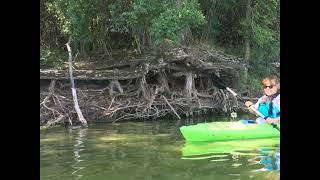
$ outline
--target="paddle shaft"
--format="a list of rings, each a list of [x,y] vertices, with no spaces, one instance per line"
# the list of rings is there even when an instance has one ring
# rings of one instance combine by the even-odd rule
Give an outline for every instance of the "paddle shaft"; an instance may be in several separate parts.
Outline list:
[[[220,76],[219,78],[216,74],[212,74],[212,80],[216,82],[217,87],[221,89],[225,89],[229,91],[233,96],[238,97],[238,99],[245,103],[246,101],[240,96],[228,87],[221,81]],[[266,119],[266,116],[265,116],[256,109],[255,109],[252,105],[248,107],[258,115],[263,118]],[[280,131],[279,127],[277,125],[272,123],[271,125],[275,128]]]
[[[245,100],[241,98],[241,97],[228,87],[226,87],[226,91],[227,90],[232,94],[234,95],[232,96],[238,97],[241,101],[245,103]],[[265,119],[265,116],[257,110],[251,105],[252,106],[249,106],[250,109],[256,113],[256,114]]]
[[[226,87],[226,91],[227,89],[233,96],[238,97],[241,101],[245,103],[245,100],[240,97],[242,96],[240,96],[228,87]],[[265,116],[256,109],[251,105],[248,107],[258,115],[263,118],[266,119],[266,116]],[[280,129],[276,124],[272,123],[270,124],[276,129],[280,131]]]

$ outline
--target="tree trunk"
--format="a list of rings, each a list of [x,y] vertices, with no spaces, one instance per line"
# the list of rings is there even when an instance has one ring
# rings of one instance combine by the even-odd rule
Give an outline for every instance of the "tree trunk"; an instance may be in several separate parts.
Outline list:
[[[232,82],[232,87],[235,89],[239,89],[239,72],[234,70],[232,71],[232,75],[234,78]]]
[[[244,63],[245,64],[243,76],[244,83],[247,83],[248,75],[248,68],[250,61],[250,42],[249,38],[248,29],[250,27],[247,27],[246,31],[247,31],[245,39],[245,46]],[[246,20],[249,21],[251,16],[250,13],[251,15],[251,10],[250,3],[251,5],[251,0],[247,0],[246,9]]]
[[[122,94],[123,92],[123,90],[118,80],[111,80],[110,84],[109,85],[109,89],[110,87],[109,91],[109,95],[112,97],[114,97],[116,93],[114,90],[114,87],[118,89],[119,93]]]
[[[141,49],[140,36],[139,34],[135,34],[134,37],[137,47],[138,54],[141,54]]]
[[[245,62],[243,77],[244,83],[247,83],[248,75],[248,68],[250,60],[250,43],[248,39],[249,38],[246,38],[245,43],[245,49],[244,64]]]
[[[163,72],[159,72],[157,78],[158,83],[159,81],[161,91],[166,93],[170,93],[170,89],[168,83],[167,77],[165,73]]]
[[[191,98],[192,97],[193,87],[193,80],[192,73],[188,72],[190,73],[187,73],[186,77],[185,88],[185,93],[188,98]]]

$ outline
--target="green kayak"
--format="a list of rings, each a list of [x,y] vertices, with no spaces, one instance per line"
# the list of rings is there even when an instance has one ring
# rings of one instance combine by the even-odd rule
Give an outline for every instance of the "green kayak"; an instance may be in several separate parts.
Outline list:
[[[271,148],[275,148],[275,146],[280,144],[280,138],[278,137],[274,137],[276,138],[260,139],[237,140],[226,141],[208,142],[186,142],[182,150],[182,158],[185,159],[204,159],[212,157],[211,155],[219,154],[223,154],[227,153],[231,154],[248,155],[257,155],[252,152],[252,151],[266,148],[271,149]]]
[[[179,128],[184,138],[188,141],[194,142],[197,141],[222,141],[231,140],[252,139],[267,138],[276,137],[280,137],[280,131],[269,124],[257,124],[249,123],[254,121],[246,120],[239,120],[241,121],[229,122],[222,122],[200,123],[195,125],[183,126]],[[276,126],[280,127],[280,123]]]

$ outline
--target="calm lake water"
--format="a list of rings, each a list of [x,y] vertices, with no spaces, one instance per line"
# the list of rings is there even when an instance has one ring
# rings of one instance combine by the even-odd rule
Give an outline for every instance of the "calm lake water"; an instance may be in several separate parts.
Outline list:
[[[42,180],[73,180],[77,179],[86,180],[211,180],[215,179],[219,180],[254,179],[280,179],[280,143],[279,138],[271,139],[202,143],[186,143],[179,131],[179,127],[189,122],[184,121],[180,122],[171,120],[165,120],[154,122],[126,122],[114,124],[100,124],[90,125],[88,129],[78,129],[72,130],[64,128],[56,128],[40,132],[40,176]]]

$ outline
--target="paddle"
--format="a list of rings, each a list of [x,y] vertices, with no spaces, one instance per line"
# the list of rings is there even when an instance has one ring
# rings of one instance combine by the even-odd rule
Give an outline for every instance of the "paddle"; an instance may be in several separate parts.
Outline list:
[[[238,97],[238,99],[242,101],[244,103],[246,102],[243,98],[236,93],[224,84],[220,78],[216,75],[213,72],[212,77],[213,77],[212,80],[217,83],[215,85],[220,89],[225,89],[229,91],[234,97]],[[258,115],[263,118],[266,119],[266,116],[265,116],[257,110],[256,110],[252,105],[248,107]],[[280,129],[277,125],[272,123],[271,125],[276,129],[280,131]]]

